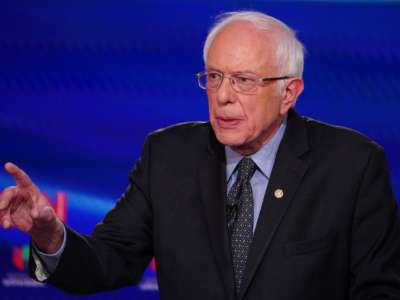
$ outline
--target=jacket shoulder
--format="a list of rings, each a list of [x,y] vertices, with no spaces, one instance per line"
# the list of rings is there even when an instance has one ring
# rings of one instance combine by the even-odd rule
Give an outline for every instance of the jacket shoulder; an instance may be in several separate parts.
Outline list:
[[[160,152],[164,152],[163,156],[165,155],[174,156],[181,155],[185,156],[190,155],[187,153],[198,153],[199,150],[207,148],[212,130],[211,125],[207,122],[187,122],[176,124],[163,128],[157,130],[149,134],[146,140],[147,143],[151,144],[153,151]]]
[[[356,130],[342,126],[335,125],[320,121],[307,117],[303,117],[308,129],[309,135],[309,139],[312,145],[317,146],[326,146],[332,149],[341,148],[354,149],[352,150],[362,149],[366,150],[367,149],[374,151],[383,151],[383,147],[377,143],[369,137],[363,134]]]
[[[210,133],[211,127],[209,122],[187,122],[175,124],[169,126],[164,128],[161,128],[155,131],[151,132],[147,137],[158,142],[166,142],[171,141],[175,142],[180,140],[185,141],[189,143],[197,140],[206,138]]]

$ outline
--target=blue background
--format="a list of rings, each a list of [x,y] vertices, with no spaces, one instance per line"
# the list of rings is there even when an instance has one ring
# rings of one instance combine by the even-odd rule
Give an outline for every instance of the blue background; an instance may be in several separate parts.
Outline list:
[[[140,153],[144,138],[151,131],[177,122],[193,120],[208,120],[206,96],[197,86],[194,74],[203,69],[202,44],[215,16],[226,11],[249,9],[260,10],[281,19],[297,31],[307,50],[305,66],[305,90],[297,104],[297,112],[328,122],[354,128],[373,138],[385,148],[390,163],[392,183],[398,200],[400,195],[400,127],[397,116],[400,106],[400,1],[210,1],[98,1],[2,1],[0,5],[0,162],[13,161],[25,169],[44,191],[54,198],[55,192],[64,191],[68,196],[68,223],[77,230],[88,233],[121,194],[127,184],[127,175]],[[28,238],[14,230],[0,230],[0,279],[19,272],[11,263],[12,247],[26,245]],[[0,280],[0,299],[28,299],[71,298],[50,287],[38,288],[5,287]],[[139,286],[114,292],[85,297],[80,299],[159,299],[156,291],[144,291]],[[0,188],[14,183],[0,170]],[[154,280],[155,273],[148,269],[144,279]]]

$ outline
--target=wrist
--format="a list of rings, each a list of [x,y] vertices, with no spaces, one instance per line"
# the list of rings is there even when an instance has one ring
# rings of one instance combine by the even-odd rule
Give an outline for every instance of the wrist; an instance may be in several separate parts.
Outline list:
[[[32,234],[32,239],[36,247],[42,252],[48,254],[52,254],[57,252],[61,248],[64,238],[64,231],[65,233],[64,225],[58,218],[55,223],[56,223],[54,227],[50,230],[46,231],[42,229],[36,234]]]

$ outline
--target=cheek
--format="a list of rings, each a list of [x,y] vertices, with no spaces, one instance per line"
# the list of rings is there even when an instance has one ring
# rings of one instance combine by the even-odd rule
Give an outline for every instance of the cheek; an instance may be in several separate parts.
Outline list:
[[[242,107],[246,120],[247,129],[252,133],[258,130],[262,125],[264,118],[265,120],[265,115],[263,107],[260,107],[260,105],[256,105],[250,106],[252,105],[248,105],[244,107]]]
[[[259,135],[263,131],[270,126],[274,119],[278,117],[280,109],[278,105],[269,105],[262,101],[259,105],[249,108],[246,113],[247,121],[247,128],[249,135]]]
[[[207,93],[208,103],[208,107],[210,118],[213,113],[214,111],[215,102],[215,98],[214,100],[213,97],[208,94]]]

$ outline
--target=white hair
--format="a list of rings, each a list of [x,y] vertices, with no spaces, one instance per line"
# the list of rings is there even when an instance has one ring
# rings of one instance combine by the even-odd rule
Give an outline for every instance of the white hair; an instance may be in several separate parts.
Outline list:
[[[244,21],[249,22],[254,25],[257,29],[267,32],[279,32],[279,38],[276,51],[277,58],[281,74],[277,74],[277,76],[293,76],[302,77],[304,65],[304,54],[305,50],[301,42],[297,39],[295,31],[293,30],[281,21],[264,13],[252,11],[242,11],[238,12],[231,12],[223,14],[218,17],[216,23],[211,28],[206,39],[203,50],[203,59],[206,64],[208,52],[215,38],[221,30],[231,23],[238,21]]]

